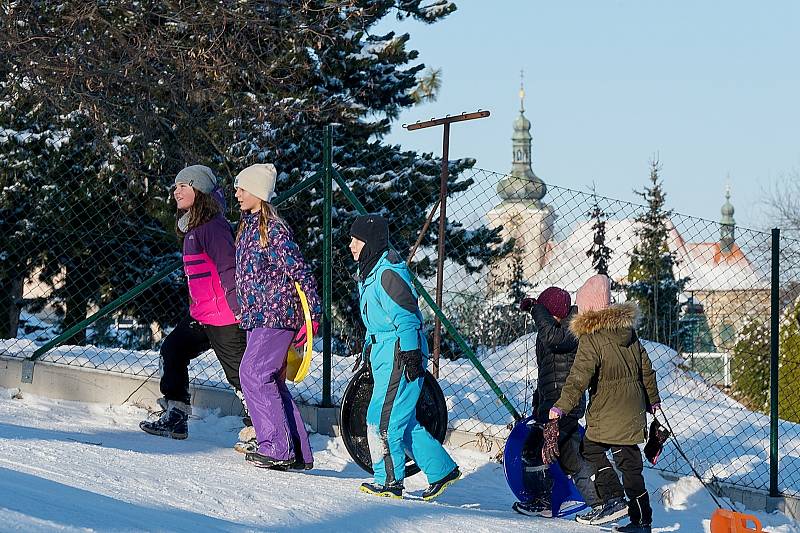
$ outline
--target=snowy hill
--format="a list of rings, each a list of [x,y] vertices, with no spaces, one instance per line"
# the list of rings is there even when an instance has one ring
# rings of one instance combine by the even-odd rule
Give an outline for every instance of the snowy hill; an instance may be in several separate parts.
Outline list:
[[[26,395],[14,398],[16,391],[0,389],[0,531],[48,532],[53,531],[287,531],[422,531],[504,531],[543,528],[553,532],[594,532],[598,529],[564,520],[532,519],[514,514],[509,507],[514,500],[505,483],[501,467],[475,451],[451,450],[466,475],[435,503],[425,503],[418,498],[426,482],[420,474],[406,481],[409,499],[394,502],[357,493],[357,486],[368,477],[350,461],[340,441],[316,435],[311,438],[315,454],[315,469],[307,473],[287,473],[258,470],[244,463],[242,456],[230,450],[241,422],[235,417],[218,417],[214,412],[200,411],[190,420],[190,438],[182,442],[145,435],[136,425],[147,412],[134,406],[112,406],[52,400]],[[654,496],[656,531],[704,532],[714,505],[697,482],[688,477],[671,483],[648,470],[647,483]],[[757,514],[773,533],[799,532],[800,528],[781,514]]]

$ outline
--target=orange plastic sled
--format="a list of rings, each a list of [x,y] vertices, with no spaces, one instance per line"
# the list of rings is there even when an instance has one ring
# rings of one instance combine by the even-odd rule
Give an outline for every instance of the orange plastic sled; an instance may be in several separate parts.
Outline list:
[[[710,533],[762,533],[762,526],[759,520],[755,516],[722,509],[718,509],[712,514],[711,521]],[[754,528],[747,527],[752,521]]]

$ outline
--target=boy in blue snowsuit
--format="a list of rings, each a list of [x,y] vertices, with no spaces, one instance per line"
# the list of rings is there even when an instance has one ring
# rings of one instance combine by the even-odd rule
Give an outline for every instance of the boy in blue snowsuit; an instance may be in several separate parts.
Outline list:
[[[427,477],[430,484],[423,494],[425,500],[434,499],[461,476],[458,467],[442,446],[416,419],[416,405],[422,389],[428,349],[416,292],[406,265],[395,251],[389,249],[387,219],[376,215],[357,216],[349,232],[352,238],[350,249],[359,266],[358,273],[361,316],[367,330],[364,351],[365,359],[369,362],[374,380],[373,392],[367,413],[367,433],[374,473],[374,482],[361,484],[360,491],[373,495],[396,498],[402,497],[406,455],[411,456]]]

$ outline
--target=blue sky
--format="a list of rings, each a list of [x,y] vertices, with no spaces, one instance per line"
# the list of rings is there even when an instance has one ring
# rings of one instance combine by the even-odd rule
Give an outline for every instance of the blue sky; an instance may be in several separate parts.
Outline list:
[[[497,0],[493,2],[460,0],[458,11],[442,22],[429,26],[411,21],[385,20],[380,29],[391,27],[412,34],[410,43],[425,64],[443,70],[443,85],[438,101],[405,111],[387,140],[425,151],[441,152],[441,128],[407,133],[399,124],[482,108],[491,110],[492,117],[452,126],[451,157],[474,156],[479,167],[501,172],[510,170],[512,123],[518,112],[519,71],[525,70],[526,116],[533,122],[533,169],[545,182],[584,191],[594,182],[600,195],[639,202],[632,190],[646,185],[650,157],[659,154],[669,206],[681,213],[717,220],[728,176],[738,225],[756,228],[770,227],[760,202],[764,190],[800,166],[800,1],[579,1]]]

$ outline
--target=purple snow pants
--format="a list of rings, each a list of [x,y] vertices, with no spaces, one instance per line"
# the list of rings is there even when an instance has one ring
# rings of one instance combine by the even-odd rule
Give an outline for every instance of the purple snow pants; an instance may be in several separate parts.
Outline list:
[[[308,436],[300,413],[286,385],[285,374],[288,348],[296,332],[289,330],[262,328],[256,328],[247,332],[247,347],[240,366],[240,380],[250,416],[256,433],[260,454],[279,460],[301,459],[306,463],[314,462]]]

